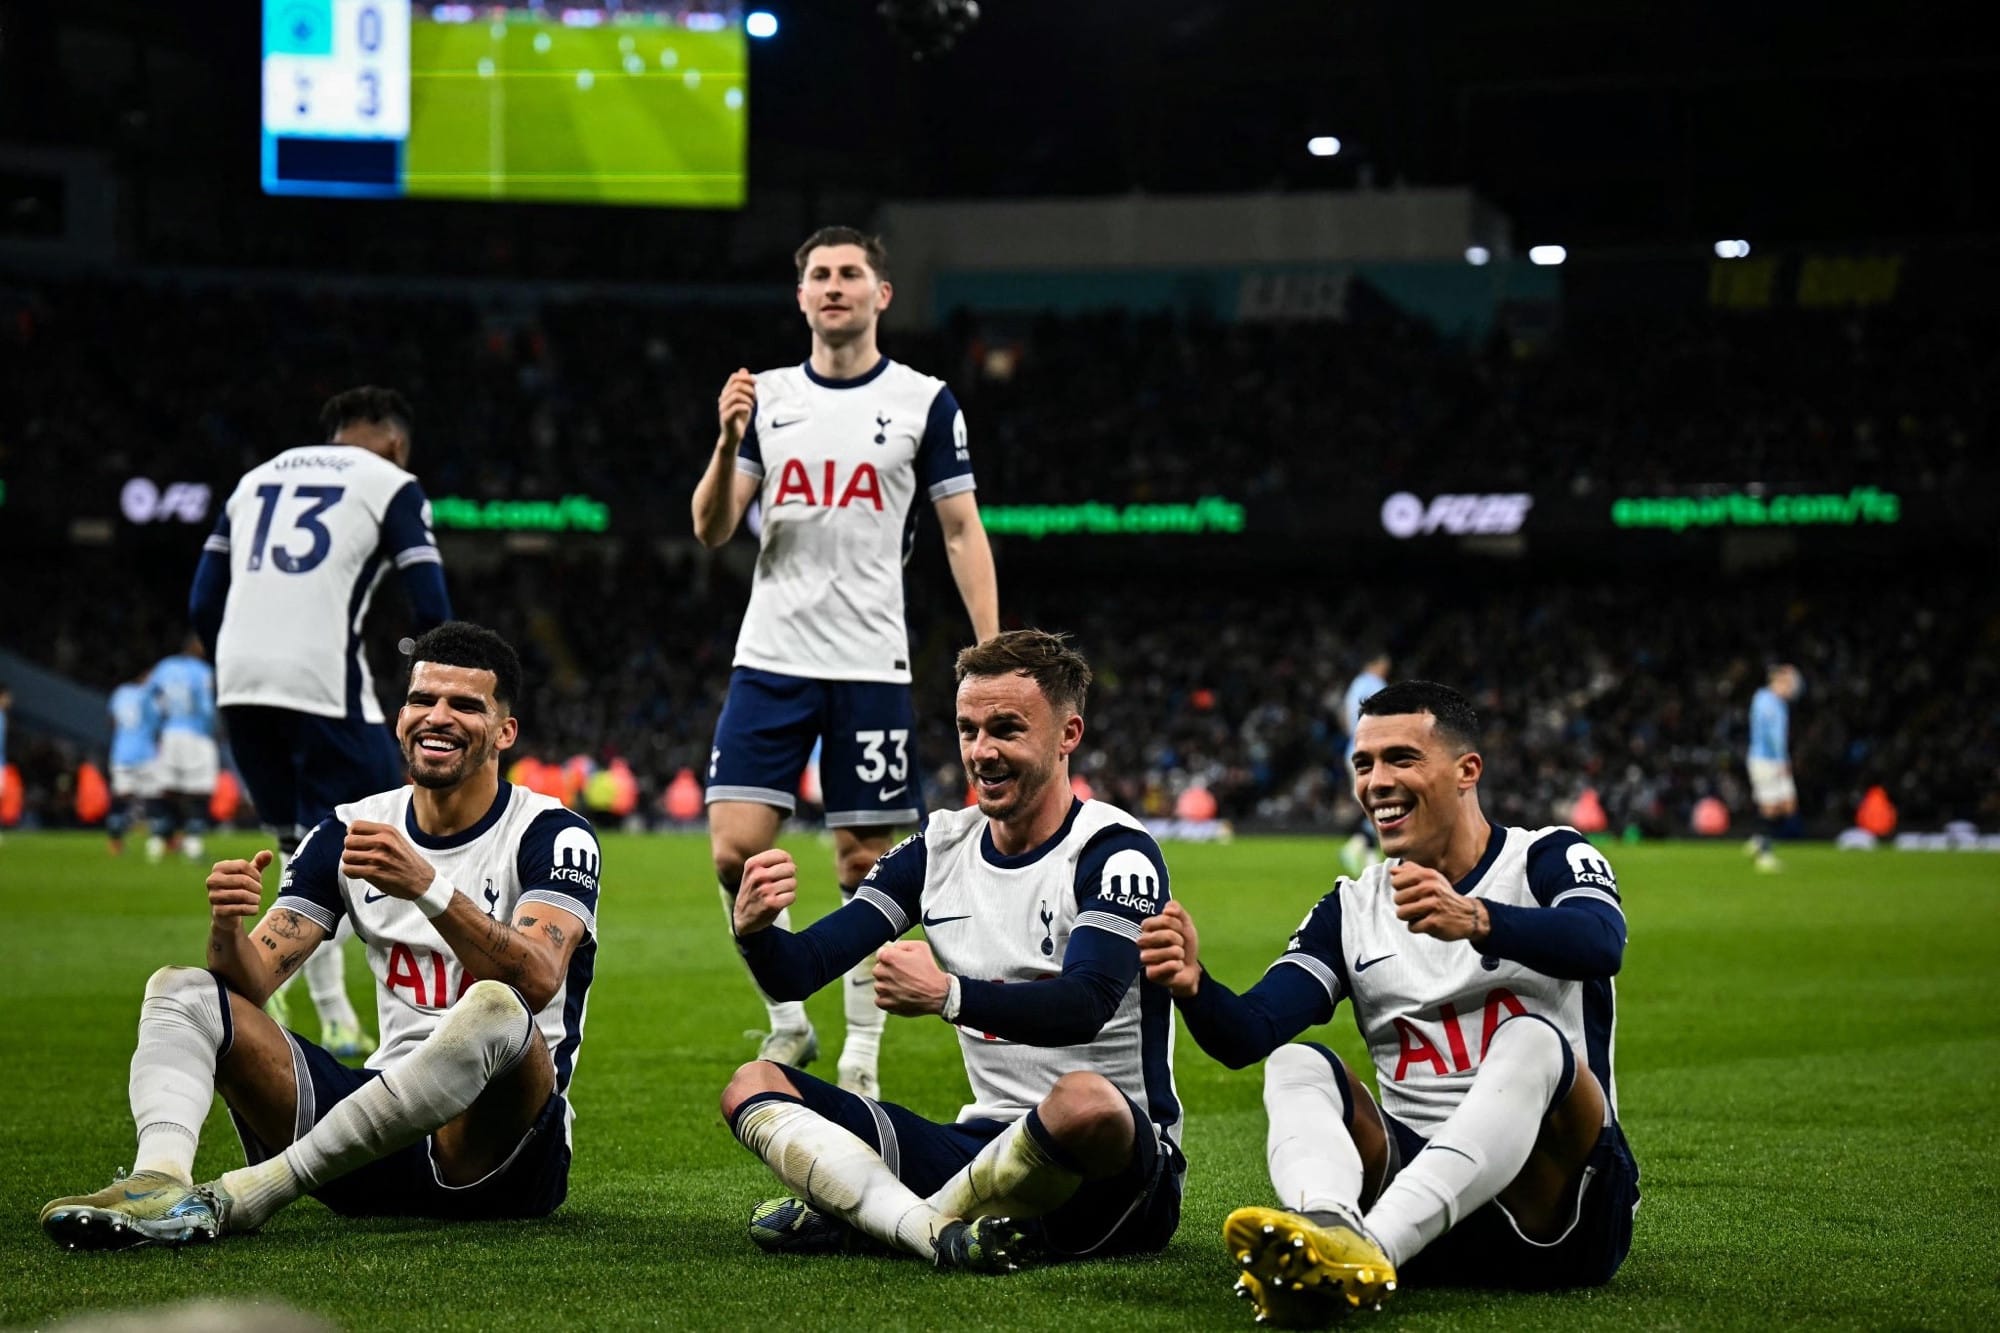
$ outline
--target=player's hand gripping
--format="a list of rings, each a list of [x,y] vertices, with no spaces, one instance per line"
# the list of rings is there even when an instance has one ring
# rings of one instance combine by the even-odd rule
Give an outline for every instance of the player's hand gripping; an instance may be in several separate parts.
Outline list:
[[[1159,915],[1148,918],[1142,923],[1138,940],[1140,959],[1146,980],[1164,986],[1175,998],[1188,999],[1197,993],[1201,972],[1198,955],[1198,935],[1192,919],[1178,901],[1170,900]]]
[[[883,945],[878,951],[874,973],[877,1008],[903,1016],[924,1016],[942,1014],[949,989],[949,980],[938,967],[928,944],[918,941],[900,941]]]
[[[1484,940],[1490,931],[1490,919],[1480,899],[1457,891],[1442,873],[1432,868],[1417,866],[1405,860],[1392,865],[1389,875],[1397,917],[1407,922],[1410,932],[1448,940],[1469,940],[1476,944]]]
[[[733,451],[740,446],[755,408],[756,383],[754,375],[746,368],[739,368],[726,382],[718,401],[718,414],[721,446]]]
[[[415,851],[394,825],[356,819],[349,827],[342,849],[341,874],[364,880],[385,894],[407,900],[419,898],[431,887],[436,875],[435,868]]]
[[[260,908],[262,891],[262,873],[274,859],[270,850],[259,850],[250,861],[238,859],[220,861],[214,864],[206,881],[212,928],[231,933],[240,933],[242,920],[257,915]]]
[[[798,885],[796,865],[791,855],[782,849],[773,848],[753,855],[745,862],[744,873],[734,900],[733,925],[738,937],[767,929],[796,898]]]

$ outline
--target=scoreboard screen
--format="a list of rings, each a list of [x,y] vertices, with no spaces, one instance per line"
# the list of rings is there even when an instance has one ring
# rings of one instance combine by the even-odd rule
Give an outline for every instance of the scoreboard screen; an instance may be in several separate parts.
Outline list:
[[[379,197],[443,197],[737,208],[745,201],[748,42],[742,13],[732,0],[686,0],[664,3],[618,0],[563,5],[421,4],[400,0],[264,0],[262,179],[266,193]]]

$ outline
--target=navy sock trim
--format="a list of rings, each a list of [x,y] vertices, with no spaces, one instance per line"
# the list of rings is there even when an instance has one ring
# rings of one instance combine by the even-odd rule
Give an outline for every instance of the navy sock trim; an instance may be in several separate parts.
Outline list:
[[[749,1109],[761,1103],[777,1101],[786,1102],[803,1106],[805,1102],[800,1098],[790,1094],[767,1091],[754,1094],[739,1104],[729,1118],[729,1126],[732,1134],[740,1138],[737,1128],[741,1118]]]
[[[1086,1175],[1081,1164],[1063,1147],[1059,1144],[1040,1117],[1038,1107],[1030,1110],[1025,1118],[1025,1130],[1045,1155],[1057,1166],[1076,1175]]]
[[[225,1058],[233,1048],[234,1032],[231,993],[228,987],[219,974],[210,971],[210,975],[216,984],[219,995],[223,1034],[222,1040],[217,1052],[217,1059]]]

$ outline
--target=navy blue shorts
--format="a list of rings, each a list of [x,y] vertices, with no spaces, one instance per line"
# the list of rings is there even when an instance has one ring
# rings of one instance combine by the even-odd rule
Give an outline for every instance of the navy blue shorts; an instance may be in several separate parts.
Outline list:
[[[435,1164],[429,1136],[312,1190],[312,1196],[343,1216],[411,1216],[453,1220],[535,1219],[552,1213],[566,1198],[571,1151],[567,1141],[565,1101],[553,1092],[507,1162],[478,1181],[460,1187],[443,1183]],[[319,1122],[336,1104],[382,1074],[377,1070],[351,1068],[298,1034],[289,1032],[299,1093],[294,1140]],[[289,1145],[265,1145],[232,1109],[231,1113],[249,1165],[264,1161]]]
[[[295,828],[302,834],[333,814],[334,807],[403,786],[406,767],[392,731],[386,723],[369,723],[358,719],[330,718],[269,706],[234,705],[222,708],[236,765],[263,824],[283,832]]]
[[[1052,1258],[1091,1257],[1158,1251],[1165,1247],[1178,1227],[1186,1162],[1176,1147],[1161,1140],[1145,1113],[1127,1097],[1136,1131],[1132,1160],[1114,1176],[1084,1181],[1075,1194],[1054,1211],[1032,1222],[1039,1228],[1039,1239]],[[900,1181],[921,1197],[934,1193],[1009,1126],[1005,1120],[981,1119],[945,1124],[933,1122],[900,1105],[864,1098],[789,1067],[782,1067],[807,1107],[855,1134],[876,1150]]]
[[[1571,1222],[1558,1239],[1543,1243],[1527,1239],[1497,1200],[1476,1210],[1399,1268],[1399,1279],[1416,1284],[1535,1290],[1603,1285],[1611,1279],[1629,1251],[1639,1194],[1639,1171],[1618,1123],[1606,1124],[1588,1158],[1571,1205]],[[1383,1110],[1395,1153],[1391,1175],[1423,1149],[1427,1141],[1416,1131]]]
[[[815,741],[823,741],[819,776],[828,828],[896,826],[916,823],[923,810],[914,746],[915,724],[909,686],[890,683],[815,680],[740,666],[734,670],[714,738],[705,800],[755,802],[794,812],[798,787]]]

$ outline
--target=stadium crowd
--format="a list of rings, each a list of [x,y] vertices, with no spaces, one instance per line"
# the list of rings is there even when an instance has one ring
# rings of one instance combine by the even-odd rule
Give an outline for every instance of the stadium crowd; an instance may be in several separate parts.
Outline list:
[[[1466,345],[1375,302],[1349,323],[1234,324],[1133,314],[985,320],[964,316],[933,332],[886,331],[889,353],[951,381],[968,415],[984,490],[1011,503],[1279,497],[1303,511],[1386,489],[1562,488],[1576,495],[1717,482],[1880,484],[1951,497],[1992,482],[1998,463],[1986,440],[1996,371],[1989,332],[1944,319],[1905,322],[1892,315],[1716,317],[1669,326],[1604,324],[1533,354],[1503,335]],[[717,387],[739,365],[765,365],[802,346],[796,315],[766,290],[747,305],[679,305],[542,297],[518,288],[410,290],[192,285],[164,278],[142,283],[76,278],[0,288],[16,392],[0,403],[0,467],[18,485],[113,486],[138,470],[223,484],[281,447],[310,438],[318,402],[355,382],[395,384],[418,406],[417,468],[431,494],[492,498],[617,496],[620,512],[672,528],[705,462]]]
[[[311,437],[318,402],[353,382],[395,383],[418,404],[415,468],[432,497],[610,497],[623,535],[533,551],[446,538],[453,603],[521,645],[532,677],[527,743],[545,757],[623,755],[652,798],[683,768],[701,775],[746,593],[748,542],[711,561],[685,540],[688,498],[713,439],[715,389],[736,365],[765,365],[802,344],[795,313],[771,302],[674,308],[628,301],[529,299],[518,289],[461,288],[394,295],[354,288],[216,286],[71,278],[0,288],[14,391],[0,400],[0,474],[20,493],[94,494],[136,471],[226,484],[271,452]],[[1796,659],[1808,682],[1792,738],[1809,827],[1845,828],[1862,789],[1879,781],[1916,827],[1958,818],[2000,824],[2000,719],[1953,701],[1989,699],[1999,670],[1991,598],[1946,574],[1877,584],[1804,568],[1712,588],[1664,589],[1620,575],[1398,581],[1392,592],[1305,574],[1281,560],[1254,601],[1219,577],[1162,588],[1000,574],[1007,621],[1072,630],[1101,673],[1080,770],[1098,790],[1134,810],[1170,815],[1188,785],[1206,788],[1223,818],[1290,827],[1341,827],[1354,816],[1341,771],[1340,695],[1370,644],[1392,652],[1396,679],[1425,675],[1467,686],[1493,716],[1491,799],[1502,818],[1535,824],[1565,818],[1584,785],[1596,790],[1613,826],[1679,833],[1703,795],[1748,812],[1741,767],[1745,708],[1768,659]],[[891,353],[952,380],[970,421],[983,503],[1191,498],[1217,491],[1281,497],[1303,510],[1392,485],[1632,487],[1755,477],[1833,485],[1875,481],[1946,495],[1990,491],[1991,342],[1941,320],[1906,328],[1881,315],[1747,320],[1597,331],[1529,354],[1502,338],[1468,347],[1379,309],[1351,324],[1232,325],[1127,315],[954,324],[924,336],[888,330]],[[9,648],[98,689],[127,678],[178,639],[197,536],[137,561],[106,547],[25,561],[0,592]],[[928,530],[913,571],[913,643],[933,801],[954,799],[948,664],[964,630]],[[29,774],[30,804],[52,818],[64,809],[62,774],[84,756],[17,729],[11,758]],[[395,683],[394,632],[385,632],[377,676]]]
[[[1372,644],[1387,647],[1395,678],[1436,678],[1462,686],[1489,715],[1487,806],[1510,823],[1567,822],[1586,787],[1597,794],[1612,828],[1684,835],[1696,801],[1715,795],[1747,826],[1751,809],[1743,767],[1749,701],[1771,660],[1795,660],[1807,681],[1791,736],[1805,828],[1826,835],[1848,826],[1866,788],[1883,785],[1909,828],[1937,828],[1953,818],[2000,826],[2000,712],[1966,704],[2000,695],[2000,616],[1975,586],[1940,582],[1916,593],[1895,579],[1759,577],[1673,591],[1578,575],[1454,582],[1453,588],[1380,590],[1300,580],[1267,586],[1253,602],[1192,574],[1160,587],[1121,586],[1113,597],[1050,578],[1011,582],[1002,566],[1008,620],[1071,631],[1098,671],[1079,771],[1097,792],[1139,813],[1170,818],[1190,785],[1207,789],[1218,816],[1248,826],[1343,830],[1356,818],[1343,770],[1340,697]],[[729,565],[638,543],[605,542],[489,563],[460,560],[449,571],[455,603],[520,644],[529,678],[522,749],[547,761],[623,758],[639,777],[648,818],[660,818],[660,793],[683,768],[701,778],[744,601],[743,574]],[[44,627],[29,655],[87,684],[108,690],[174,644],[180,606],[171,576],[137,577],[103,554],[5,589],[6,611]],[[922,759],[932,806],[963,799],[951,721],[951,658],[966,634],[942,571],[920,567],[911,599]],[[15,731],[15,755],[47,819],[65,821],[66,775],[84,753]],[[378,685],[393,691],[400,679],[393,632],[373,643]]]

